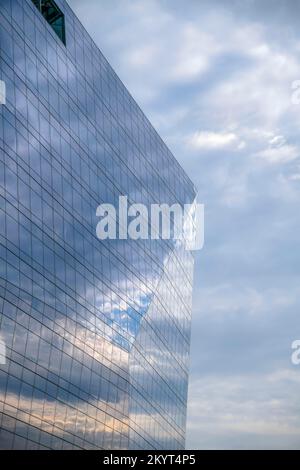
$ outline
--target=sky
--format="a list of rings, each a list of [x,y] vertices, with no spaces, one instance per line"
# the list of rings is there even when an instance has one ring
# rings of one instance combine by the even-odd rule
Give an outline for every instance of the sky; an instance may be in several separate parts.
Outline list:
[[[205,246],[196,256],[186,448],[194,449],[300,449],[300,367],[291,364],[292,342],[300,338],[300,255],[299,242],[300,220],[300,105],[293,89],[300,78],[300,37],[299,24],[300,2],[296,0],[202,0],[67,0],[108,60],[199,190],[198,201],[205,204]]]

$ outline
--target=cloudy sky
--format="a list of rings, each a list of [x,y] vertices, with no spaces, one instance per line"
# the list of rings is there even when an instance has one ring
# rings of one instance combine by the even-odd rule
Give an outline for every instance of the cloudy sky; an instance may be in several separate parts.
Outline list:
[[[300,255],[299,243],[300,223],[300,108],[292,89],[293,82],[300,79],[300,2],[296,0],[202,0],[68,0],[70,4],[109,61],[199,189],[199,201],[206,205],[206,246],[196,257],[192,345],[187,437],[187,448],[300,448],[300,368],[291,364],[291,343],[300,337]]]

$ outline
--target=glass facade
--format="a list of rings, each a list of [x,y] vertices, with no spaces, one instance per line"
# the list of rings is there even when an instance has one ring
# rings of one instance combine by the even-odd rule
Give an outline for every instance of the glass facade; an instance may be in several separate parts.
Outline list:
[[[99,240],[96,236],[96,207],[103,202],[118,205],[119,195],[128,195],[129,201],[149,205],[153,203],[192,203],[196,197],[193,185],[64,0],[56,0],[56,5],[65,17],[65,45],[32,0],[0,0],[0,79],[6,83],[6,105],[0,105],[0,333],[6,354],[5,364],[0,365],[0,449],[180,449],[184,447],[188,377],[193,263],[193,255],[180,244],[171,240]]]

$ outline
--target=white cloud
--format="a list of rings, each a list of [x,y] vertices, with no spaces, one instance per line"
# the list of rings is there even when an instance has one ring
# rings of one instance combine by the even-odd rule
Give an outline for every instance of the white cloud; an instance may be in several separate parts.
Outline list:
[[[159,51],[155,46],[154,44],[145,44],[132,50],[128,53],[127,58],[129,66],[138,67],[144,67],[149,65],[153,61],[154,61],[159,52]]]
[[[215,315],[219,317],[219,321],[227,322],[226,316],[230,316],[237,315],[244,310],[245,314],[253,316],[260,317],[271,309],[273,312],[286,310],[296,304],[299,297],[300,291],[299,287],[295,288],[291,287],[288,294],[284,288],[270,288],[266,289],[249,287],[242,287],[237,283],[230,284],[229,283],[205,288],[196,289],[195,294],[196,305],[201,305],[201,315]],[[217,252],[217,256],[221,258],[222,252],[227,247],[221,246]],[[250,256],[255,256],[251,251],[249,246]],[[237,250],[242,249],[237,247]]]
[[[170,65],[170,70],[169,79],[173,79],[177,81],[188,81],[196,78],[208,69],[210,63],[213,57],[219,50],[217,43],[212,36],[192,24],[184,24],[179,30],[176,28],[176,42],[174,45],[174,53],[172,56],[172,62]]]
[[[278,164],[290,162],[297,159],[300,156],[298,148],[295,146],[286,144],[278,147],[270,147],[257,153],[256,152],[256,157],[260,158],[271,164]]]
[[[198,149],[202,149],[213,150],[226,148],[237,149],[244,149],[245,143],[239,139],[239,138],[235,133],[231,132],[219,132],[219,133],[211,131],[200,131],[191,136],[188,141],[191,147]]]
[[[190,404],[188,416],[188,435],[187,448],[206,448],[209,440],[211,448],[220,448],[219,441],[223,441],[223,448],[276,448],[281,440],[282,448],[299,448],[300,442],[300,414],[294,412],[298,402],[297,390],[300,384],[300,376],[297,370],[287,369],[289,370],[281,370],[276,374],[234,375],[225,377],[214,376],[193,380],[190,386],[189,396]],[[235,442],[234,446],[225,441],[228,436]]]
[[[141,25],[137,26],[140,30],[134,37],[134,41],[130,40],[133,31],[127,31],[126,37],[130,37],[125,50],[124,45],[124,37],[120,38],[120,48],[124,49],[121,60],[121,66],[125,74],[129,73],[128,63],[131,67],[130,74],[130,81],[134,76],[134,71],[139,81],[142,80],[144,88],[155,88],[158,94],[162,92],[165,87],[169,88],[171,84],[183,84],[190,83],[201,77],[209,68],[212,60],[218,49],[217,44],[210,34],[200,30],[192,24],[179,21],[176,17],[168,17],[168,21],[158,22],[149,29],[149,25],[145,28]],[[156,16],[160,19],[162,8],[156,5]],[[147,18],[147,10],[155,8],[152,3],[151,7],[146,5],[144,14]],[[139,38],[138,45],[135,39],[138,34]],[[137,25],[140,19],[136,18]],[[132,87],[135,89],[135,82]]]
[[[279,147],[286,144],[286,140],[284,136],[280,135],[275,135],[270,138],[269,143],[272,146]]]

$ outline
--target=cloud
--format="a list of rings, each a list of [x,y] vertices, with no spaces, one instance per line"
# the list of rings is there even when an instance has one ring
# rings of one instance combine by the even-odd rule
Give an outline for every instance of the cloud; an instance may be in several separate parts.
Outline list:
[[[282,135],[272,135],[269,140],[269,144],[268,148],[260,151],[256,153],[256,157],[260,158],[266,161],[271,164],[275,164],[286,163],[295,160],[299,157],[299,151],[297,146],[288,144],[284,136]]]
[[[300,155],[298,148],[296,146],[287,144],[277,147],[270,147],[264,150],[257,153],[256,156],[262,159],[271,164],[275,164],[286,163],[297,159]]]
[[[127,55],[128,63],[129,65],[133,67],[144,67],[151,63],[154,59],[156,55],[157,53],[158,55],[158,50],[154,45],[150,44],[146,45],[144,45],[138,48],[136,48],[129,52],[128,57]]]
[[[295,414],[298,400],[296,390],[300,384],[300,376],[297,370],[286,370],[282,369],[275,374],[233,375],[229,376],[225,379],[215,376],[192,381],[190,388],[190,412],[188,420],[189,448],[196,449],[232,448],[237,449],[298,449],[300,444],[300,427],[299,412]],[[226,434],[231,444],[230,445],[223,439]]]
[[[226,133],[224,132],[216,133],[218,132],[205,131],[201,131],[194,134],[189,140],[190,146],[196,149],[204,149],[213,150],[225,148],[240,149],[244,149],[245,143],[239,139],[235,133],[231,132]]]
[[[175,53],[172,58],[172,63],[170,69],[170,78],[179,81],[188,81],[197,78],[207,70],[213,57],[217,52],[218,48],[212,36],[200,30],[192,24],[184,24],[180,31],[176,27],[177,43],[175,47]]]
[[[167,28],[169,33],[162,39],[161,37],[153,38],[145,38],[145,41],[138,45],[134,44],[125,55],[124,59],[131,66],[139,70],[151,69],[160,63],[159,73],[157,77],[161,83],[182,82],[193,80],[206,71],[209,65],[208,57],[210,57],[212,53],[217,51],[216,47],[210,37],[191,24],[184,24],[178,28],[175,19],[171,19]],[[168,43],[166,42],[172,40],[172,49],[166,54]],[[165,29],[167,25],[163,24],[160,26]]]
[[[94,0],[90,1],[88,10],[81,2],[74,0],[69,3],[75,9],[84,24],[92,34],[103,51],[109,57],[112,64],[130,90],[134,90],[134,95],[136,99],[146,105],[155,101],[161,96],[164,90],[169,88],[170,84],[179,85],[193,82],[201,77],[209,69],[212,59],[218,52],[220,47],[211,33],[205,31],[192,21],[188,19],[179,19],[175,10],[158,1],[137,1],[125,2],[113,1],[111,6],[107,6]],[[99,18],[106,16],[99,29]]]

